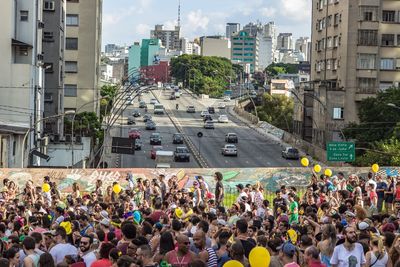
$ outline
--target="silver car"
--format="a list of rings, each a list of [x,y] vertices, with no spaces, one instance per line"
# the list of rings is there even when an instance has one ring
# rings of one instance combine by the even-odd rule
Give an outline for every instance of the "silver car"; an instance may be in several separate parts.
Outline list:
[[[225,156],[236,156],[237,158],[238,154],[237,147],[235,145],[231,144],[226,144],[221,150],[221,154]]]

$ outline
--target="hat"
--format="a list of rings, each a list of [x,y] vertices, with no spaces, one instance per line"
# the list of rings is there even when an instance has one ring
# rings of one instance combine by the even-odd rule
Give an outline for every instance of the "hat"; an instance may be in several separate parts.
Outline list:
[[[104,218],[100,221],[100,225],[101,224],[105,226],[109,226],[110,222],[110,220],[105,218]]]
[[[296,231],[292,229],[289,229],[287,232],[288,235],[291,242],[294,244],[297,242],[297,238],[298,238]]]
[[[287,243],[283,243],[281,246],[277,247],[277,249],[282,251],[283,253],[289,257],[293,257],[296,251],[296,247],[291,243],[289,242],[285,242]]]
[[[108,212],[104,210],[103,209],[100,213],[101,217],[105,219],[106,219],[110,218],[108,216]]]
[[[396,229],[395,225],[392,223],[386,223],[386,224],[382,226],[382,232],[394,232]]]
[[[359,223],[358,226],[359,230],[363,231],[368,229],[369,227],[368,223],[367,223],[363,221]]]
[[[183,212],[181,208],[176,208],[175,210],[175,214],[179,219],[183,216]]]
[[[243,184],[238,184],[235,186],[241,190],[244,188]]]
[[[221,219],[217,219],[217,224],[224,226],[226,226],[226,224],[227,224],[225,220]]]
[[[65,222],[61,222],[60,225],[62,227],[65,229],[67,235],[70,235],[72,232],[72,226],[71,222],[67,221],[63,221]]]
[[[345,214],[345,216],[350,217],[355,217],[355,214],[354,213],[350,211],[346,211]]]

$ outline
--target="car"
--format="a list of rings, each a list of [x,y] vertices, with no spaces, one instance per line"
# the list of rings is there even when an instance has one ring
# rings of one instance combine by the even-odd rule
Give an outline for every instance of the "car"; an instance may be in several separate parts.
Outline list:
[[[172,93],[169,98],[171,100],[176,100],[176,98],[175,93]]]
[[[202,111],[200,115],[202,116],[200,117],[203,117],[207,115],[209,115],[211,114],[207,111],[209,110],[205,110],[203,111]]]
[[[187,113],[195,113],[195,107],[193,106],[188,106],[187,109]]]
[[[237,133],[227,133],[225,136],[225,142],[230,143],[238,143],[238,138],[236,134]]]
[[[143,117],[143,122],[148,122],[146,121],[152,120],[152,116],[148,114],[145,114]]]
[[[135,121],[134,117],[129,116],[127,120],[127,125],[132,125],[136,124]]]
[[[157,99],[154,98],[150,100],[150,104],[154,104],[153,105],[158,103]]]
[[[190,153],[187,147],[176,147],[174,154],[174,158],[176,162],[179,161],[185,161],[189,162],[190,160]]]
[[[227,115],[220,115],[218,118],[218,122],[221,123],[229,123],[229,120]]]
[[[231,100],[230,96],[224,96],[223,100],[225,101],[223,102],[229,102]]]
[[[139,108],[147,108],[147,105],[145,101],[140,101],[139,104]]]
[[[156,153],[157,151],[161,151],[163,150],[163,146],[159,145],[155,146],[153,146],[150,152],[150,155],[151,159],[155,159],[156,157]]]
[[[149,119],[146,123],[145,128],[147,130],[156,130],[156,126],[155,122],[154,122],[150,120]]]
[[[129,105],[133,105],[134,103],[134,101],[132,100],[127,100],[127,103],[125,104]]]
[[[205,129],[214,129],[215,127],[214,128],[214,123],[211,121],[205,121],[204,126]]]
[[[140,114],[139,110],[135,110],[132,112],[132,116],[135,117],[140,117],[141,116],[141,112]]]
[[[225,109],[226,107],[225,103],[221,103],[223,102],[219,103],[218,108],[219,109]]]
[[[212,116],[208,114],[209,115],[206,115],[203,117],[203,121],[213,121],[213,120]]]
[[[141,150],[142,148],[142,143],[141,139],[135,139],[135,150]]]
[[[226,144],[221,150],[221,154],[225,156],[236,156],[236,157],[238,156],[237,147],[235,145],[231,144]]]
[[[141,131],[140,133],[139,129],[135,128],[131,128],[128,133],[128,137],[132,139],[140,139],[141,135]]]
[[[215,108],[213,107],[208,107],[208,110],[207,110],[209,114],[214,114],[215,112]]]
[[[285,150],[282,151],[282,157],[286,159],[291,159],[298,160],[300,157],[298,149],[291,147],[286,147]]]
[[[180,133],[174,133],[172,139],[173,137],[173,144],[182,144],[184,143],[184,139],[182,134]]]
[[[162,139],[161,135],[159,134],[161,133],[152,133],[150,137],[150,144],[153,145],[161,145]]]
[[[132,96],[131,95],[127,95],[125,99],[125,100],[129,101],[133,100]]]

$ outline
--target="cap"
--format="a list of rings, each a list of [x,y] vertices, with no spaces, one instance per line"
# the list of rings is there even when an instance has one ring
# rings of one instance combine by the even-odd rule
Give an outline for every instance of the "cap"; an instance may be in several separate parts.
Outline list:
[[[236,187],[242,190],[244,188],[243,184],[237,184]]]
[[[289,257],[293,257],[296,251],[296,247],[291,243],[289,242],[285,242],[287,243],[284,243],[280,246],[276,248],[281,251],[286,255]]]
[[[217,224],[224,226],[226,226],[226,224],[227,224],[225,220],[221,219],[217,219]]]
[[[110,218],[108,216],[108,212],[104,210],[103,209],[100,213],[101,217],[106,219]]]
[[[105,218],[103,218],[100,222],[100,224],[107,226],[109,226],[110,222],[110,220]]]
[[[359,230],[363,231],[368,229],[369,227],[368,223],[367,223],[363,221],[359,223],[358,226]]]
[[[346,211],[345,214],[345,216],[351,217],[355,217],[355,214],[354,213],[350,211]]]

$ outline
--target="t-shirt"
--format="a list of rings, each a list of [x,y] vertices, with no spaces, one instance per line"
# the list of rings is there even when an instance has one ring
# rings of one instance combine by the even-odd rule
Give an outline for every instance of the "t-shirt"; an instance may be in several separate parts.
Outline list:
[[[383,197],[384,199],[384,191],[378,191],[378,189],[384,189],[386,192],[387,188],[387,184],[384,182],[378,182],[377,185],[377,194],[378,198],[382,199]]]
[[[216,184],[215,192],[215,196],[218,201],[221,196],[222,191],[223,187],[223,185],[221,181],[218,181]]]
[[[339,245],[335,247],[333,254],[330,261],[330,264],[335,265],[337,265],[337,267],[360,267],[361,265],[366,263],[366,260],[364,254],[362,245],[358,243],[355,243],[355,247],[352,251],[348,251],[344,246],[344,244]]]
[[[294,201],[290,203],[290,211],[289,224],[293,223],[293,222],[297,223],[298,221],[298,203],[295,201]]]
[[[287,203],[286,199],[282,198],[276,198],[274,199],[273,200],[273,205],[274,213],[276,213],[276,209],[277,210],[279,206],[286,205],[287,205]]]
[[[396,186],[395,195],[395,199],[400,199],[400,187]]]
[[[91,267],[110,267],[112,266],[112,262],[108,259],[101,259],[99,260],[98,260],[94,262],[89,266]]]
[[[82,257],[86,265],[90,267],[92,263],[96,261],[97,260],[96,255],[92,250],[91,252],[90,252],[83,256]]]
[[[283,266],[285,267],[301,267],[295,262],[290,262],[292,263],[288,263]]]
[[[77,255],[78,253],[77,248],[68,243],[62,243],[55,245],[50,251],[50,253],[52,256],[56,264],[57,264],[63,261],[64,257],[67,255]]]
[[[255,246],[256,248],[256,244],[254,240],[250,238],[246,240],[240,240],[244,249],[245,255],[248,260],[250,252]]]

